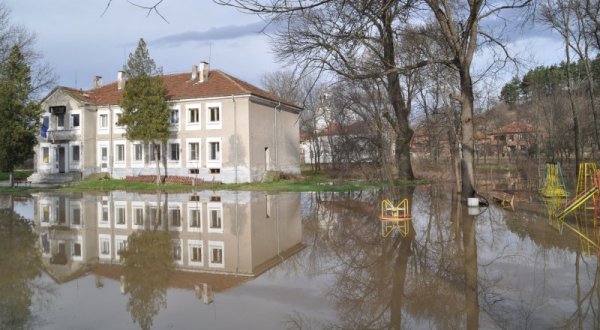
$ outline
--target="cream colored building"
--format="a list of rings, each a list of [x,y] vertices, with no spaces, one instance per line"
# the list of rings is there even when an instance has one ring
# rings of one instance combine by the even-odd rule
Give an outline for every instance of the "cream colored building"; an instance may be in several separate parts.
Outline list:
[[[215,192],[203,191],[198,193],[164,194],[160,196],[145,194],[129,194],[121,192],[112,192],[107,195],[39,193],[34,195],[34,218],[45,271],[58,282],[66,282],[92,272],[104,275],[105,266],[112,265],[120,268],[122,264],[120,251],[126,250],[129,236],[135,232],[161,231],[169,233],[172,245],[170,250],[177,272],[194,273],[200,280],[204,273],[241,276],[245,278],[259,275],[303,248],[300,208],[300,194],[287,193],[272,195],[256,192]],[[172,283],[178,287],[184,284]]]
[[[171,110],[171,133],[166,145],[161,146],[161,174],[172,176],[190,176],[204,180],[228,183],[261,181],[267,171],[277,171],[294,174],[300,173],[299,146],[299,113],[302,109],[261,89],[218,70],[209,70],[207,62],[199,64],[188,73],[165,75],[163,80],[167,88],[168,100]],[[96,77],[93,88],[86,91],[63,87],[55,88],[43,101],[43,123],[47,130],[45,137],[41,135],[35,150],[35,173],[28,179],[33,182],[64,182],[81,179],[95,173],[106,173],[118,179],[127,176],[152,175],[156,173],[156,161],[150,147],[137,141],[129,141],[124,138],[124,127],[116,125],[122,110],[118,105],[126,82],[125,74],[118,72],[117,81],[103,86],[100,77]]]

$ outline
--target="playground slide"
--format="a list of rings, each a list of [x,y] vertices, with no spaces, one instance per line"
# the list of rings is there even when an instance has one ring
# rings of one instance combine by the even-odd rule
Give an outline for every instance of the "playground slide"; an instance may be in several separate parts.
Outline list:
[[[556,218],[561,219],[563,218],[577,208],[582,205],[598,191],[598,187],[594,186],[589,189],[581,193],[577,196],[565,206],[565,208],[556,215]]]

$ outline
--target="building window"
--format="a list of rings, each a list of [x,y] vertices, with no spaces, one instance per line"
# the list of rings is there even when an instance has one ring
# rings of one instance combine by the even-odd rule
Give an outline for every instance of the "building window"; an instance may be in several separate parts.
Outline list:
[[[41,222],[45,223],[49,223],[50,219],[50,206],[46,205],[45,204],[42,208],[42,217]]]
[[[74,242],[73,244],[73,248],[72,255],[75,257],[80,257],[82,256],[81,247],[81,243],[79,242]]]
[[[79,128],[80,126],[80,115],[78,114],[71,114],[71,127],[74,128]]]
[[[136,226],[143,226],[144,219],[143,218],[143,208],[134,208],[133,214],[134,214],[133,220],[133,224]]]
[[[100,114],[99,117],[99,127],[102,128],[108,128],[108,114]]]
[[[180,157],[179,143],[171,143],[169,144],[170,152],[170,160],[175,161],[179,161]]]
[[[202,263],[202,246],[200,245],[191,245],[190,248],[190,262],[195,263]]]
[[[221,159],[220,148],[220,142],[209,142],[209,160],[216,161],[220,160]]]
[[[155,156],[155,151],[158,155],[158,159],[160,162],[161,158],[161,145],[157,144],[150,144],[150,150],[151,152],[149,156],[150,157],[150,161],[155,161],[156,157]]]
[[[180,227],[181,229],[181,210],[178,208],[172,208],[174,209],[169,209],[169,219],[171,226],[179,229]]]
[[[197,169],[189,169],[189,174],[199,174],[199,169],[195,168]]]
[[[189,213],[189,226],[191,231],[201,231],[201,214],[199,209],[191,209]]]
[[[218,230],[222,230],[222,224],[221,211],[217,209],[213,209],[209,211],[209,229],[220,231]]]
[[[126,224],[126,208],[121,206],[116,208],[116,224],[121,226],[125,226]]]
[[[189,159],[193,161],[199,161],[200,157],[199,158],[200,152],[200,146],[199,142],[193,142],[188,144],[189,148]]]
[[[49,164],[49,148],[47,147],[42,147],[42,163],[45,164]]]
[[[78,207],[77,207],[73,209],[72,214],[72,222],[71,220],[72,225],[78,226],[81,225],[81,209]]]
[[[122,117],[122,113],[116,113],[115,116],[115,126],[124,126],[124,125],[120,123]]]
[[[142,161],[143,159],[143,145],[141,144],[134,144],[134,161]]]
[[[56,114],[57,118],[57,127],[62,128],[64,127],[64,113],[59,113],[61,114]]]
[[[209,266],[212,267],[224,267],[224,247],[223,242],[209,242]]]
[[[179,110],[175,109],[171,109],[170,119],[170,123],[171,125],[175,125],[179,124]]]
[[[110,246],[110,236],[108,236],[100,235],[99,239],[100,253],[100,257],[103,258],[110,258],[111,251]]]
[[[213,107],[209,107],[209,121],[212,123],[216,123],[220,122],[220,107],[215,106]]]
[[[158,209],[156,206],[152,206],[154,207],[150,207],[149,211],[149,215],[151,223],[156,226],[160,226],[161,224],[161,220],[159,216]]]
[[[197,108],[190,108],[189,110],[188,108],[189,119],[189,123],[199,123],[199,109]]]
[[[124,162],[125,160],[125,145],[123,144],[117,144],[116,147],[116,161],[119,162]]]
[[[109,221],[109,211],[108,202],[106,201],[102,201],[101,207],[101,211],[100,224],[107,225],[108,225]]]
[[[80,160],[80,146],[78,145],[73,145],[71,148],[72,162],[79,162]]]
[[[181,241],[179,240],[173,240],[172,243],[172,253],[173,259],[177,262],[181,262],[182,260],[182,250]]]

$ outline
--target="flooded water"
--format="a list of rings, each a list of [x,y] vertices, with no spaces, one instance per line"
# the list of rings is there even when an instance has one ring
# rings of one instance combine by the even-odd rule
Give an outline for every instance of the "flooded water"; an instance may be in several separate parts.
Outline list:
[[[536,196],[520,196],[514,211],[495,207],[471,209],[459,205],[445,186],[421,186],[393,191],[341,193],[282,193],[273,195],[256,192],[204,192],[180,194],[65,194],[42,192],[29,197],[0,196],[0,329],[71,329],[344,329],[391,328],[395,329],[562,328],[599,329],[600,323],[598,276],[598,232],[593,221],[593,212],[580,212],[568,217],[566,222],[549,220],[548,214],[561,208],[560,203],[546,202]],[[407,221],[380,221],[380,202],[387,197],[396,203],[407,197],[412,217]]]

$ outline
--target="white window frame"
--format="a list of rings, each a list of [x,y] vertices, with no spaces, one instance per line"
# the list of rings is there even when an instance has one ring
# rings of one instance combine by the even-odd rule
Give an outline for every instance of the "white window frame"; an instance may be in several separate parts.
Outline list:
[[[173,258],[174,262],[179,265],[183,265],[184,257],[184,249],[183,240],[181,239],[171,239],[171,250],[173,253],[175,246],[179,245],[179,259],[177,259]]]
[[[113,150],[114,154],[114,160],[113,164],[115,168],[123,168],[126,166],[127,154],[127,147],[126,149],[127,143],[124,141],[115,141]],[[119,159],[119,149],[120,145],[123,149],[123,151],[122,155],[123,159]]]
[[[223,213],[223,207],[221,202],[208,202],[207,205],[207,224],[208,232],[211,233],[223,233],[224,224]],[[218,215],[220,216],[220,228],[212,228],[212,211],[218,211]]]
[[[187,167],[190,168],[200,168],[201,166],[202,156],[201,158],[202,152],[202,139],[200,138],[192,138],[186,140],[186,155]],[[191,153],[191,144],[193,143],[197,143],[198,145],[198,150],[197,155],[198,159],[196,160],[191,159],[192,154]]]
[[[123,112],[121,108],[116,108],[114,109],[113,110],[113,134],[123,134],[125,131],[126,126],[124,125],[118,125],[118,120],[121,115],[122,117]]]
[[[109,121],[109,117],[110,115],[108,111],[98,111],[98,132],[103,134],[107,134],[109,130],[109,125],[110,125]],[[102,118],[106,118],[106,122],[104,126]]]
[[[169,203],[167,218],[168,218],[168,227],[170,231],[182,231],[183,229],[184,223],[183,208],[181,203]],[[177,227],[173,227],[172,224],[172,220],[171,211],[173,210],[178,210],[179,212],[179,217],[180,225]]]
[[[52,205],[50,201],[46,201],[42,202],[40,200],[39,208],[40,214],[39,218],[40,224],[40,226],[50,226],[53,222],[53,218]],[[47,218],[45,218],[45,215],[47,215]],[[43,221],[46,220],[48,221]]]
[[[223,116],[222,105],[221,103],[207,103],[206,106],[206,129],[221,129],[222,127],[222,120]],[[211,120],[212,115],[212,111],[213,107],[218,109],[218,114],[219,120],[215,121]]]
[[[111,228],[110,204],[110,203],[107,197],[103,197],[101,201],[98,202],[97,213],[98,224],[97,224],[99,228]],[[104,209],[106,209],[107,213],[107,219],[105,222],[103,216]]]
[[[69,117],[69,127],[73,130],[74,130],[76,134],[79,134],[80,129],[81,131],[82,117],[81,112],[78,110],[71,110]],[[74,126],[74,116],[78,116],[79,118],[79,124],[78,126]]]
[[[203,267],[205,258],[204,257],[204,250],[203,241],[201,240],[188,240],[187,243],[188,249],[187,247],[188,257],[188,265],[193,266],[199,267]],[[192,260],[193,255],[192,251],[194,247],[199,247],[200,249],[200,261],[196,261]]]
[[[150,143],[149,143],[146,148],[148,153],[148,163],[156,165],[155,164],[157,160],[152,158],[154,158],[154,146],[157,145],[159,149],[159,160],[158,160],[161,166],[162,166],[162,158],[165,156],[163,148],[162,143],[156,143],[158,144]]]
[[[167,143],[167,148],[168,154],[166,155],[168,164],[172,166],[177,167],[181,164],[182,157],[183,151],[182,153],[181,141],[178,139],[174,140],[168,140]],[[172,146],[173,144],[177,144],[179,160],[175,160],[171,159],[172,153]]]
[[[69,211],[70,227],[73,228],[81,228],[83,225],[83,221],[84,217],[83,214],[82,203],[78,201],[70,201],[69,204]],[[75,217],[75,210],[78,209],[79,211],[79,224],[74,224],[73,221]]]
[[[109,168],[110,164],[110,146],[108,142],[106,141],[100,141],[102,142],[97,142],[97,157],[96,155],[97,163],[97,167],[103,172],[107,172]],[[106,147],[106,159],[103,159],[102,154],[102,149]],[[103,168],[103,164],[105,165]]]
[[[81,153],[82,148],[80,142],[78,141],[76,142],[69,142],[69,147],[68,145],[69,153],[69,168],[79,168],[82,162],[81,160],[82,156],[82,151]],[[78,161],[73,159],[76,153],[78,157]],[[78,147],[78,149],[77,154],[73,149],[74,147]]]
[[[202,108],[201,104],[189,104],[185,106],[185,116],[186,130],[200,130],[201,128],[201,116]],[[198,113],[197,120],[198,118],[197,122],[192,122],[191,119],[191,109],[197,109]]]
[[[216,168],[220,169],[222,166],[223,147],[222,138],[206,138],[206,144],[205,142],[206,150],[206,167],[209,168]],[[211,143],[219,143],[219,151],[217,159],[211,159]]]
[[[72,260],[77,261],[82,261],[84,257],[84,247],[83,243],[82,236],[79,235],[74,237],[73,241],[71,243],[71,256]],[[77,242],[80,246],[80,254],[81,255],[77,256],[74,254],[75,250],[75,245]]]
[[[180,129],[181,121],[181,109],[177,107],[178,108],[170,108],[169,120],[169,124],[170,124],[169,130],[173,131],[177,131]],[[172,121],[174,112],[177,112],[177,122],[174,122]]]
[[[225,266],[225,246],[223,241],[209,241],[208,244],[208,266],[212,268],[224,268]],[[219,248],[222,252],[221,253],[221,263],[214,263],[212,258],[213,254],[213,250],[214,250]]]
[[[40,164],[47,167],[52,162],[50,149],[51,149],[49,145],[40,145]],[[46,155],[43,154],[46,153]]]
[[[123,201],[113,202],[114,206],[114,207],[115,228],[123,229],[127,229],[129,220],[128,219],[127,206],[127,202]],[[123,211],[124,220],[124,224],[120,224],[118,223],[119,217],[119,209],[122,209]]]
[[[98,255],[100,259],[103,259],[108,260],[112,259],[112,248],[111,235],[107,234],[99,234],[98,237]],[[108,254],[104,254],[103,251],[103,242],[108,242]]]
[[[119,254],[121,245],[122,246],[124,246],[124,250],[126,251],[128,247],[128,236],[126,235],[115,235],[115,258],[117,258],[120,260],[122,259],[120,255]]]
[[[144,202],[132,202],[131,205],[131,211],[132,209],[131,218],[131,225],[132,229],[144,229],[146,219],[145,204]],[[141,210],[142,220],[141,226],[135,223],[137,210]]]
[[[130,144],[131,154],[131,159],[130,166],[134,168],[139,168],[144,167],[145,151],[144,144],[140,142],[133,142]],[[138,145],[141,149],[141,160],[136,160],[135,155],[136,157],[136,148]]]
[[[202,232],[203,230],[202,204],[199,202],[191,202],[193,203],[188,203],[187,208],[187,231],[190,232]],[[193,211],[197,211],[198,213],[200,226],[198,227],[193,227],[191,226],[192,222],[192,217]]]

